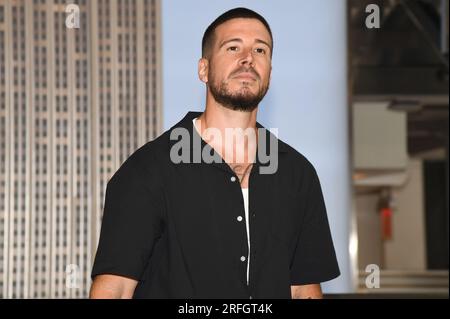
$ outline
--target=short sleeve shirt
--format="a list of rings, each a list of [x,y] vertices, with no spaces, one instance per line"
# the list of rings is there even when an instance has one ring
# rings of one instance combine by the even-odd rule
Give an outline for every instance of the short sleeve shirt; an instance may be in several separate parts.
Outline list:
[[[245,214],[243,196],[237,176],[226,162],[209,161],[195,153],[197,149],[219,158],[212,148],[202,140],[193,126],[192,120],[202,114],[198,112],[189,112],[182,120],[160,136],[134,152],[122,165],[107,184],[100,238],[91,277],[101,274],[114,274],[138,280],[133,298],[291,298],[290,286],[319,283],[336,278],[340,274],[333,244],[320,182],[315,169],[305,157],[257,123],[257,127],[267,134],[259,134],[257,157],[250,173],[248,189],[248,218]],[[269,173],[263,169],[274,164],[267,160],[267,154],[276,161],[276,171]],[[247,243],[246,218],[248,219],[251,251]],[[183,160],[174,160],[174,155],[182,155]],[[247,263],[249,263],[249,280],[247,284]]]

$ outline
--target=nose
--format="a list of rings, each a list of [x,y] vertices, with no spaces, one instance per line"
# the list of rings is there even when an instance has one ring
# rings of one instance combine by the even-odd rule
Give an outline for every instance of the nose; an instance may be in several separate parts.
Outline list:
[[[250,48],[249,50],[247,50],[243,51],[243,55],[240,61],[240,64],[243,66],[252,66],[253,68],[254,64],[253,66],[254,61],[252,51]]]

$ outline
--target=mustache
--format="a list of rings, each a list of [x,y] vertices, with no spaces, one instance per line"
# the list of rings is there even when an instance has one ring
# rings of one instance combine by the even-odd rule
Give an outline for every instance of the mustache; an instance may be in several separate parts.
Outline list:
[[[230,78],[231,78],[240,74],[241,73],[251,73],[255,78],[259,80],[260,78],[259,74],[252,68],[248,68],[242,67],[234,71],[230,74]]]

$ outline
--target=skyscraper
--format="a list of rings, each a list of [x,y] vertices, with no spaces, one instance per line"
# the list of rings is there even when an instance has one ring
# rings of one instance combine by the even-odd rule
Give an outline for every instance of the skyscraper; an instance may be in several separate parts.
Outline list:
[[[48,0],[0,0],[0,298],[78,298],[87,296],[90,284],[90,271],[99,235],[106,183],[122,162],[137,148],[158,135],[162,128],[160,65],[160,0],[80,0],[76,1]]]

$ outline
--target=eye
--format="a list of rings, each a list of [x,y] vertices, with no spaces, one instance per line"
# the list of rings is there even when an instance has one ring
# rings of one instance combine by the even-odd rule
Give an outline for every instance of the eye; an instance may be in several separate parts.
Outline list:
[[[227,50],[228,51],[234,51],[234,52],[238,51],[238,47],[236,46],[230,46],[232,47],[228,47]]]
[[[262,48],[256,48],[255,51],[256,53],[261,54],[266,54],[266,50]]]

